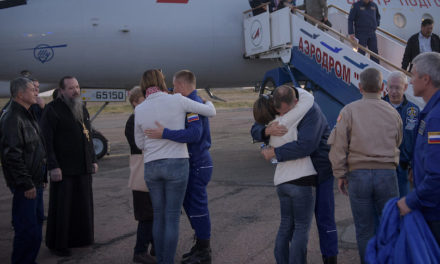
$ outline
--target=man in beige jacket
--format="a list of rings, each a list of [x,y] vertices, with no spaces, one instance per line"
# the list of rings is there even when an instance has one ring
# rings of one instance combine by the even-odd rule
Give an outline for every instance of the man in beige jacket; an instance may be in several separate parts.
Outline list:
[[[338,187],[341,192],[349,195],[356,231],[356,236],[361,263],[365,263],[364,257],[367,243],[375,235],[375,222],[380,216],[385,203],[391,198],[399,196],[396,172],[396,167],[399,161],[399,148],[402,138],[402,120],[397,111],[385,101],[381,100],[382,84],[382,75],[376,68],[368,68],[360,74],[360,80],[359,89],[364,97],[360,100],[350,103],[341,110],[337,123],[328,140],[328,144],[331,145],[329,156],[332,166],[334,175],[338,180]]]

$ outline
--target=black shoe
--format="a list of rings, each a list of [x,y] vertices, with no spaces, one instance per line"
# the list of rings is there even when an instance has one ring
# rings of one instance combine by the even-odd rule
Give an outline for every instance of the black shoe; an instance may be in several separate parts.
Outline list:
[[[211,248],[204,248],[200,249],[196,249],[190,257],[185,260],[182,261],[182,264],[211,264]]]
[[[194,245],[189,252],[186,253],[182,255],[182,263],[187,260],[193,255],[197,248],[196,249],[196,245]]]
[[[337,264],[337,256],[331,256],[327,257],[323,256],[323,263],[326,264]]]
[[[62,248],[60,249],[50,249],[51,253],[57,256],[62,257],[68,257],[72,255],[71,250],[67,248]]]

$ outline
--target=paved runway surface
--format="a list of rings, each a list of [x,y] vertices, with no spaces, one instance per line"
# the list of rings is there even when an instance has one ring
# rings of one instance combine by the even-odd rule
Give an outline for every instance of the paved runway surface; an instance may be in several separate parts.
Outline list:
[[[259,155],[259,144],[252,144],[249,131],[253,121],[252,110],[247,108],[218,110],[217,117],[211,119],[212,143],[211,151],[214,162],[214,174],[208,189],[212,226],[212,237],[213,263],[227,263],[268,264],[275,263],[273,252],[275,238],[279,223],[279,204],[273,183],[274,167]],[[129,170],[128,165],[129,150],[124,135],[124,129],[128,114],[107,114],[102,115],[95,120],[94,126],[112,142],[110,154],[99,161],[100,171],[94,176],[93,183],[95,214],[95,244],[89,247],[74,249],[72,257],[62,258],[51,255],[43,241],[37,263],[132,263],[133,249],[135,241],[136,224],[133,214],[131,190],[127,188]],[[355,241],[354,230],[348,198],[338,193],[335,188],[336,214],[340,247],[339,263],[359,263]],[[5,184],[3,176],[0,176],[0,263],[9,263],[13,238],[13,231],[11,227],[11,195]],[[192,247],[192,231],[184,213],[180,222],[180,233],[176,259],[176,263],[180,263],[180,256]],[[322,263],[316,226],[313,222],[308,249],[308,263]],[[48,191],[45,191],[45,209],[47,214]]]

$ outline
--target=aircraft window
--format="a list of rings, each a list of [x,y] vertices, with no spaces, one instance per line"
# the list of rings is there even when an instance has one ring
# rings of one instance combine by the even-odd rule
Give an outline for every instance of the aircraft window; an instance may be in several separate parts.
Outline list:
[[[406,26],[407,20],[406,22],[406,18],[403,14],[399,13],[396,13],[394,16],[394,24],[399,28],[403,28]]]
[[[0,0],[0,9],[3,9],[12,7],[20,5],[24,5],[27,4],[27,0]]]
[[[425,14],[424,13],[422,17],[422,21],[425,19],[430,19],[434,21],[435,22],[433,18],[430,14],[426,13]]]

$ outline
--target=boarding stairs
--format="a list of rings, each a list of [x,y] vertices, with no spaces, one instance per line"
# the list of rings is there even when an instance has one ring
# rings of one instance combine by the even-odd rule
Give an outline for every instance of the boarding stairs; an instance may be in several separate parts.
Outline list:
[[[343,10],[335,6],[329,6],[328,20],[333,24],[331,28],[293,7],[287,7],[271,13],[267,12],[254,16],[251,9],[243,13],[244,18],[243,23],[245,47],[245,58],[252,60],[275,59],[282,63],[281,67],[267,72],[259,92],[264,93],[273,92],[267,84],[269,79],[275,87],[287,82],[292,82],[297,86],[302,86],[312,91],[316,100],[323,110],[330,124],[334,124],[341,108],[345,105],[362,97],[358,88],[360,74],[366,67],[374,67],[381,71],[385,80],[383,85],[386,85],[386,80],[391,71],[401,71],[409,77],[409,73],[400,68],[406,42],[381,29],[376,30],[380,55],[376,54],[352,41],[348,36],[348,14]],[[419,98],[414,97],[412,87],[408,87],[406,94],[407,98],[423,108],[424,102]],[[372,55],[380,60],[380,65],[369,59]],[[357,49],[365,50],[366,55],[358,54]]]

